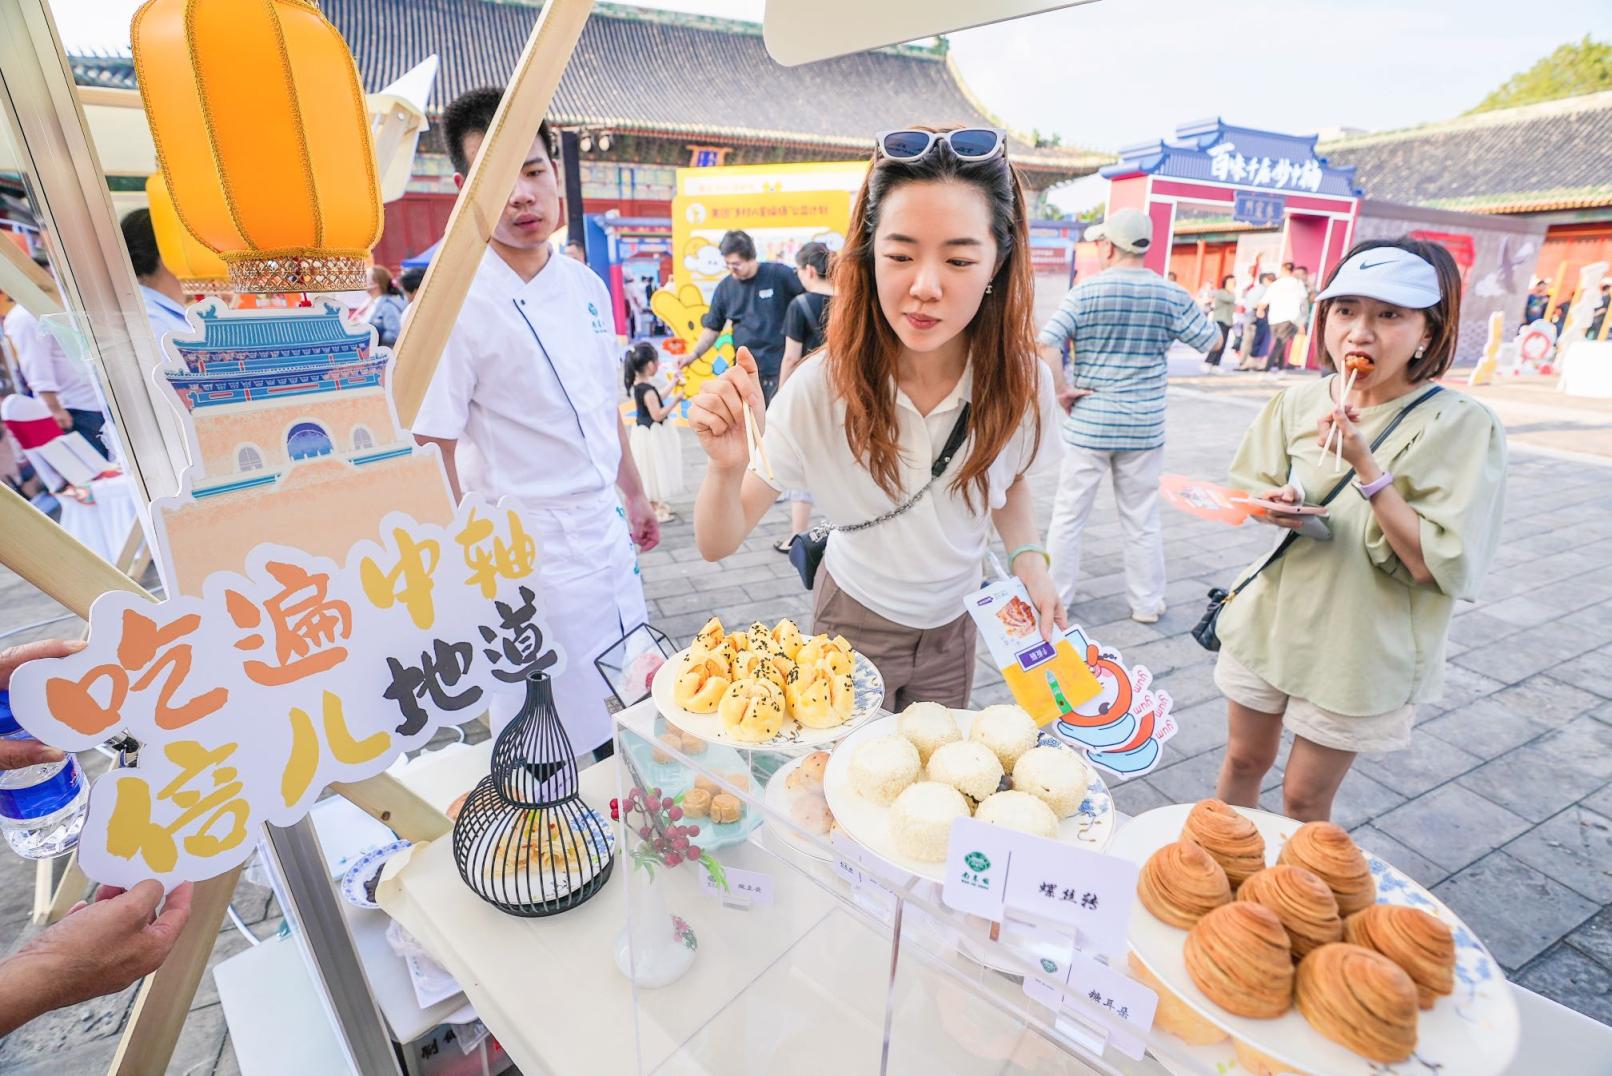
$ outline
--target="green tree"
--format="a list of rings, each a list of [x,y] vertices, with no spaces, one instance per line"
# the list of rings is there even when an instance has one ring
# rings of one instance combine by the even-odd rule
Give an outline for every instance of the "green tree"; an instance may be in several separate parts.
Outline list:
[[[1612,89],[1612,44],[1596,41],[1586,34],[1581,40],[1564,44],[1525,71],[1515,75],[1485,97],[1469,114],[1551,100]]]

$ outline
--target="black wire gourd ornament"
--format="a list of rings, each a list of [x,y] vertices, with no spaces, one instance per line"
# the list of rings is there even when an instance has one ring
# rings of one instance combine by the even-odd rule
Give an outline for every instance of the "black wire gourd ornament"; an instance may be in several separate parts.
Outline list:
[[[582,904],[603,887],[613,868],[615,837],[610,823],[582,801],[578,793],[578,772],[571,745],[554,704],[552,681],[545,672],[528,676],[526,703],[494,743],[490,776],[482,779],[468,797],[453,827],[453,851],[461,877],[478,896],[508,914],[524,917],[548,916]]]

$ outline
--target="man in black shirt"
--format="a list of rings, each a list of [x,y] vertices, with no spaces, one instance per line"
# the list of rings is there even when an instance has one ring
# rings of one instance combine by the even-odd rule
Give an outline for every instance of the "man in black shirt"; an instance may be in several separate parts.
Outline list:
[[[792,268],[778,262],[759,263],[752,238],[744,231],[728,231],[719,246],[730,275],[717,284],[709,309],[702,321],[704,328],[687,361],[695,361],[708,351],[727,322],[732,321],[734,346],[749,348],[755,360],[765,398],[769,402],[777,389],[784,348],[784,321],[790,302],[804,290]]]

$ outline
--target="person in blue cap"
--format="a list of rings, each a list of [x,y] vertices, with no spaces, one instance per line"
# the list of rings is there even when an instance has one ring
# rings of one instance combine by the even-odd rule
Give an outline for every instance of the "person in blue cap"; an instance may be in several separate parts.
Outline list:
[[[1351,391],[1337,374],[1291,387],[1273,397],[1245,436],[1230,469],[1229,484],[1296,507],[1332,497],[1324,519],[1272,511],[1267,520],[1299,535],[1249,566],[1239,579],[1252,581],[1224,605],[1217,625],[1221,646],[1214,679],[1229,701],[1229,736],[1216,794],[1228,803],[1256,807],[1264,777],[1276,759],[1284,725],[1295,734],[1283,781],[1283,812],[1300,820],[1324,820],[1357,752],[1396,751],[1410,746],[1414,706],[1440,695],[1453,604],[1475,596],[1500,538],[1506,467],[1506,441],[1499,419],[1478,400],[1436,384],[1455,359],[1461,295],[1460,274],[1450,253],[1435,243],[1404,238],[1363,242],[1353,249],[1319,292],[1315,332],[1333,369],[1358,371]],[[1322,447],[1335,430],[1342,440],[1342,468]]]

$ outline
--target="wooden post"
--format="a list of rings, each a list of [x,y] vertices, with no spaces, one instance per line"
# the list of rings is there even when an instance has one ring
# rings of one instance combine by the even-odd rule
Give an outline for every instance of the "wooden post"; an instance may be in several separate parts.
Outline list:
[[[0,247],[0,282],[3,290],[37,317],[60,312],[62,307],[59,291],[50,275],[31,260],[13,242],[5,241]]]
[[[194,886],[190,918],[168,958],[157,971],[143,980],[108,1072],[117,1076],[146,1076],[166,1070],[243,868],[238,866],[220,875],[198,883]]]
[[[238,867],[196,885],[190,920],[168,961],[143,983],[110,1071],[121,1076],[137,1076],[165,1070],[242,869]],[[93,601],[107,591],[122,590],[156,600],[134,581],[82,544],[9,488],[0,485],[0,563],[87,621]],[[391,825],[401,836],[417,841],[434,839],[451,829],[447,818],[386,773],[337,789],[367,812]],[[52,912],[71,895],[65,885],[44,901]],[[64,883],[75,875],[71,869]]]
[[[592,7],[594,0],[547,0],[450,216],[443,240],[431,262],[412,311],[394,348],[393,397],[401,426],[411,428],[483,254]],[[569,213],[581,213],[581,206],[567,206]]]
[[[69,858],[61,879],[56,884],[56,889],[44,920],[46,924],[57,922],[80,900],[84,899],[90,883],[78,863],[75,851]]]
[[[474,273],[592,7],[592,0],[547,0],[449,221],[447,231],[397,346],[393,394],[401,424],[412,425]],[[166,963],[142,984],[110,1071],[121,1076],[163,1071],[167,1066],[241,870],[237,868],[196,885],[189,923]],[[150,595],[7,488],[0,491],[0,563],[87,620],[92,602],[109,589]],[[383,775],[341,788],[359,806],[413,839],[428,839],[447,831],[447,820],[391,778]]]

